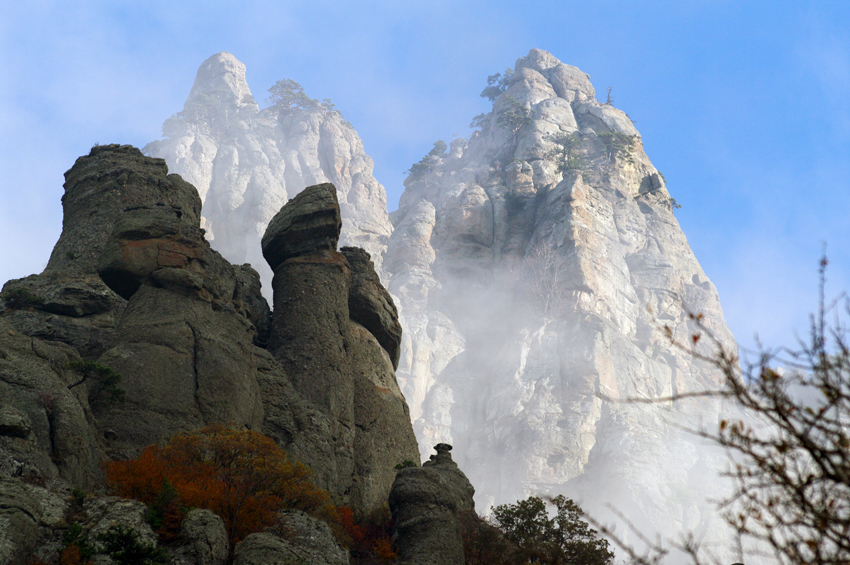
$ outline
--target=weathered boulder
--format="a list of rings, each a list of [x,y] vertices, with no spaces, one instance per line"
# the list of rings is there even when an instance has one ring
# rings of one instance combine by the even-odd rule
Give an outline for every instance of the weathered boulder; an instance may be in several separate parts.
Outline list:
[[[382,285],[369,255],[364,249],[353,247],[344,247],[340,250],[346,258],[351,269],[351,277],[349,295],[349,315],[351,319],[367,328],[389,355],[395,370],[398,366],[402,329],[398,319],[398,312],[389,293]]]
[[[399,558],[398,563],[402,565],[456,565],[464,562],[463,542],[461,532],[460,514],[474,512],[474,489],[464,474],[453,461],[450,452],[452,448],[449,444],[439,444],[434,448],[438,452],[421,466],[399,469],[390,493],[389,500],[395,523]]]
[[[349,565],[349,552],[338,545],[326,522],[312,518],[301,511],[283,512],[280,517],[283,526],[286,530],[286,539],[271,533],[256,533],[248,536],[235,547],[234,565],[275,565],[283,563],[308,563],[312,565]]]
[[[293,542],[270,533],[255,533],[248,536],[236,546],[233,565],[277,565],[293,563],[308,563],[312,565],[349,565],[349,554],[337,546],[336,551],[332,550],[330,545],[321,547],[318,551],[312,547],[300,545],[297,541]],[[331,537],[328,544],[335,543]]]
[[[84,502],[83,509],[89,529],[88,533],[91,538],[96,538],[97,534],[102,534],[114,527],[120,526],[134,531],[139,537],[139,541],[148,545],[157,543],[157,538],[146,518],[148,509],[144,504],[138,501],[111,496],[104,497],[92,497]]]
[[[271,220],[261,241],[264,256],[270,267],[274,270],[288,258],[312,254],[322,250],[335,252],[342,224],[336,190],[332,183],[317,184],[300,193],[290,201],[290,205],[284,206]]]
[[[206,509],[193,509],[187,513],[182,523],[176,548],[171,551],[172,565],[225,565],[229,556],[229,544],[224,522],[221,517]]]

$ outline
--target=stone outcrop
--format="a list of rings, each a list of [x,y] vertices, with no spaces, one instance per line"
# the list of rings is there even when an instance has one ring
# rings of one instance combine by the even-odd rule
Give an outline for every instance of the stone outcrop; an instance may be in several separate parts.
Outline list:
[[[251,534],[235,547],[234,565],[276,565],[282,563],[308,563],[312,565],[349,565],[349,554],[337,544],[327,524],[300,512],[288,512],[282,518],[288,533],[289,540],[269,533],[259,533]]]
[[[226,565],[229,555],[229,542],[224,523],[221,517],[206,509],[193,509],[187,513],[181,525],[178,546],[173,552],[172,565]]]
[[[331,440],[315,451],[322,464],[317,466],[324,486],[335,493],[343,493],[358,508],[376,508],[384,500],[392,482],[395,465],[405,460],[417,458],[417,451],[406,403],[395,379],[392,354],[397,358],[400,329],[391,296],[381,286],[367,252],[357,249],[344,249],[344,254],[336,251],[340,222],[337,192],[331,183],[310,186],[281,209],[271,221],[263,240],[263,252],[274,271],[274,315],[268,349],[279,363],[297,393],[318,410],[322,426],[329,427]],[[275,428],[286,420],[286,409],[278,403],[274,410]],[[268,429],[269,436],[277,438],[278,430]]]
[[[460,520],[462,515],[474,512],[474,489],[467,478],[452,458],[450,445],[440,443],[433,448],[438,452],[420,467],[411,467],[400,469],[393,484],[389,499],[396,530],[396,542],[398,546],[398,563],[402,565],[453,565],[464,563],[464,554]]]
[[[92,182],[99,191],[98,178],[114,176],[117,180],[110,188],[118,205],[99,208],[94,200],[87,203],[98,210],[98,224],[76,229],[78,211],[73,209],[53,256],[60,258],[65,247],[87,250],[73,262],[76,268],[99,275],[102,282],[125,302],[120,319],[111,330],[111,346],[95,360],[119,374],[126,402],[114,402],[99,397],[97,380],[85,382],[94,398],[93,408],[111,450],[133,449],[158,441],[180,431],[196,428],[210,422],[226,422],[258,429],[262,423],[262,407],[251,354],[257,331],[250,319],[263,317],[262,307],[254,313],[236,297],[251,293],[243,287],[248,279],[208,246],[199,225],[201,204],[195,189],[176,175],[169,175],[164,160],[145,158],[137,148],[111,145],[94,148],[89,156],[81,158],[67,174],[65,205],[84,200]],[[85,243],[92,230],[98,233],[96,243]]]
[[[38,529],[41,513],[37,502],[28,490],[26,485],[19,481],[11,479],[0,479],[0,558],[2,562],[11,565],[23,565],[28,562],[36,546]]]
[[[260,239],[271,219],[285,203],[309,185],[331,181],[336,186],[344,224],[341,235],[342,245],[359,246],[369,252],[379,271],[392,227],[389,221],[384,188],[373,178],[373,161],[364,151],[362,142],[354,129],[339,112],[317,102],[307,108],[286,108],[276,105],[260,110],[252,95],[245,78],[245,66],[229,53],[217,53],[202,64],[182,111],[169,118],[163,126],[164,139],[145,146],[145,154],[164,158],[171,169],[196,187],[204,204],[203,225],[214,247],[233,263],[250,263],[259,271],[269,298],[272,273],[266,266],[260,254]]]
[[[541,493],[566,494],[589,510],[604,513],[603,503],[610,502],[636,522],[660,533],[694,530],[708,541],[723,526],[707,499],[721,497],[717,481],[707,480],[720,470],[719,460],[682,429],[716,425],[722,405],[679,400],[665,405],[629,404],[615,399],[663,397],[715,387],[718,376],[669,343],[658,328],[667,324],[679,341],[686,342],[692,328],[688,312],[702,312],[709,327],[723,343],[733,345],[715,289],[695,259],[676,220],[665,180],[645,154],[640,136],[625,112],[598,101],[587,75],[536,48],[520,60],[470,140],[455,139],[446,153],[429,155],[422,171],[406,179],[384,265],[390,275],[388,289],[398,300],[404,332],[398,377],[414,418],[421,451],[438,442],[450,442],[460,449],[459,462],[476,486],[479,509]],[[512,111],[527,115],[512,126],[507,118]]]
[[[96,431],[85,388],[80,386],[69,390],[68,386],[79,380],[79,374],[68,367],[69,363],[80,361],[80,356],[73,348],[60,342],[45,342],[37,338],[27,337],[14,329],[8,319],[0,318],[0,420],[0,477],[26,478],[31,481],[42,482],[60,478],[85,488],[90,487],[100,475],[99,465],[103,454],[103,446]]]
[[[390,358],[395,370],[398,366],[402,333],[402,328],[398,320],[398,312],[388,291],[383,287],[368,253],[361,248],[344,247],[340,250],[346,258],[351,268],[351,279],[349,297],[349,314],[351,319],[365,327],[378,341]]]
[[[393,374],[402,332],[392,300],[381,284],[368,253],[358,248],[336,250],[342,223],[336,189],[331,183],[312,188],[290,202],[272,224],[265,250],[276,269],[278,307],[274,317],[260,291],[260,277],[249,265],[233,266],[209,246],[200,225],[201,202],[195,188],[167,170],[164,160],[145,157],[131,146],[96,146],[66,174],[65,227],[48,269],[42,274],[6,283],[0,298],[0,480],[0,553],[4,562],[27,563],[37,549],[39,559],[54,560],[62,549],[62,532],[72,517],[90,540],[116,526],[130,529],[144,546],[157,543],[142,503],[109,497],[80,495],[101,484],[103,460],[136,456],[140,448],[215,421],[266,432],[295,459],[314,468],[316,483],[330,491],[335,501],[367,512],[386,502],[397,463],[418,456],[406,403]],[[335,544],[326,526],[304,516],[295,516],[299,540],[264,534],[245,541],[239,559],[251,561],[256,551],[277,555],[280,543],[308,562],[347,563],[348,555]],[[188,513],[179,538],[165,548],[176,563],[211,565],[229,560],[228,542],[221,519],[204,510]],[[104,310],[87,311],[90,303],[108,305]],[[61,309],[52,292],[65,292]],[[68,329],[64,334],[48,331],[52,326]],[[86,206],[96,211],[81,219]],[[74,294],[69,287],[88,290]]]

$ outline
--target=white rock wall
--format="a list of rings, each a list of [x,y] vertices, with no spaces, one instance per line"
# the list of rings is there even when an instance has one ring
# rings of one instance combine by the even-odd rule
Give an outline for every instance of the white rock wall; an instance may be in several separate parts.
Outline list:
[[[388,216],[385,190],[373,176],[373,161],[365,152],[358,134],[338,111],[327,111],[320,107],[282,111],[273,107],[260,111],[245,80],[245,66],[229,53],[217,53],[201,65],[183,111],[169,118],[163,126],[164,139],[148,144],[144,150],[147,155],[166,159],[171,173],[177,173],[197,188],[203,201],[203,225],[213,247],[233,263],[249,263],[260,272],[265,294],[270,297],[271,272],[261,254],[260,240],[268,223],[284,204],[307,186],[330,181],[337,187],[343,221],[340,245],[361,246],[370,253],[379,273],[392,227]]]
[[[692,332],[688,312],[701,312],[721,342],[734,347],[716,291],[697,262],[675,218],[665,184],[643,150],[639,134],[624,112],[598,101],[586,74],[537,49],[517,61],[513,81],[495,103],[482,128],[469,141],[455,140],[446,155],[431,158],[431,173],[407,178],[385,264],[390,274],[389,289],[399,299],[406,346],[399,372],[423,455],[437,442],[453,443],[457,461],[474,483],[479,511],[533,494],[568,494],[597,512],[610,502],[648,530],[668,534],[693,528],[707,543],[727,535],[707,498],[720,496],[720,459],[681,427],[715,426],[722,408],[717,402],[629,403],[621,399],[661,397],[718,386],[718,376],[669,344],[660,329],[665,323],[684,342]],[[580,132],[584,169],[558,172],[551,135]],[[512,103],[509,96],[527,108],[532,118],[513,135],[497,118]],[[634,149],[614,155],[606,147],[605,134],[631,135]]]

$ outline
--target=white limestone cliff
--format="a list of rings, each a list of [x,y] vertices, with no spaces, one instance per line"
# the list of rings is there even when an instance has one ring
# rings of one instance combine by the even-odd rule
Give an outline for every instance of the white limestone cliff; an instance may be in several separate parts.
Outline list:
[[[663,178],[644,152],[639,134],[625,112],[598,101],[588,77],[578,69],[561,63],[547,52],[533,49],[516,67],[470,140],[455,139],[447,152],[426,157],[419,172],[406,180],[385,262],[391,292],[399,298],[404,343],[398,377],[410,406],[422,454],[439,441],[453,444],[458,462],[475,485],[478,509],[535,494],[568,494],[597,512],[608,502],[653,533],[692,531],[708,545],[725,537],[723,525],[707,499],[722,494],[716,476],[724,462],[683,428],[715,427],[723,407],[715,401],[679,400],[667,403],[635,404],[621,399],[665,397],[718,387],[718,375],[669,343],[660,328],[667,324],[678,339],[686,343],[694,326],[687,313],[701,313],[719,341],[734,347],[716,291],[695,258],[673,214],[673,203]],[[573,134],[572,159],[557,153],[556,137]]]
[[[271,272],[261,254],[260,240],[270,220],[284,204],[307,186],[331,181],[336,185],[344,224],[340,244],[363,247],[370,253],[379,273],[391,228],[388,216],[385,190],[373,176],[373,161],[365,152],[358,134],[339,112],[318,104],[306,109],[274,106],[260,110],[246,82],[245,66],[231,54],[223,52],[212,56],[201,65],[183,110],[170,118],[163,125],[163,139],[148,144],[144,149],[145,154],[166,159],[170,172],[179,174],[198,189],[203,202],[203,226],[213,247],[234,263],[249,263],[260,272],[265,293],[270,296]]]

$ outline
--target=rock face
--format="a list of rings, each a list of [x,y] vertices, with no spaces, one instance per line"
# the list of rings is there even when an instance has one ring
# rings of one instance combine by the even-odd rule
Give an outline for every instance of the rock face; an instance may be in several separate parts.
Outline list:
[[[80,159],[68,175],[70,180],[81,174],[76,169],[97,173],[100,162],[113,163],[119,177],[142,180],[123,188],[122,206],[112,209],[113,216],[103,221],[112,227],[98,243],[99,255],[89,260],[104,283],[127,303],[115,330],[115,344],[96,360],[121,375],[127,402],[119,403],[100,398],[93,407],[111,449],[137,448],[209,422],[226,422],[258,429],[262,421],[262,407],[252,359],[252,345],[257,329],[251,322],[252,313],[236,296],[248,293],[240,287],[239,271],[208,246],[199,227],[201,202],[194,188],[176,175],[169,175],[164,160],[147,158],[130,146],[95,147],[89,157]],[[86,188],[78,183],[67,182],[66,201],[78,200],[77,192]],[[97,395],[98,382],[87,381],[91,393]]]
[[[390,493],[389,503],[395,521],[399,559],[401,565],[453,565],[464,563],[464,553],[460,519],[460,514],[474,512],[474,489],[464,474],[454,462],[450,453],[452,446],[439,443],[435,448],[437,455],[433,455],[420,467],[410,467],[399,470]]]
[[[145,157],[131,146],[96,146],[66,174],[64,230],[47,271],[6,284],[0,296],[0,482],[0,554],[5,562],[26,563],[38,547],[39,559],[53,560],[61,549],[61,534],[72,489],[91,489],[100,484],[104,459],[134,457],[141,447],[162,441],[174,434],[219,422],[265,432],[292,456],[314,469],[316,482],[330,491],[335,501],[368,512],[386,502],[398,462],[418,457],[409,412],[394,375],[401,333],[393,300],[381,284],[368,253],[356,247],[337,252],[341,223],[337,191],[331,183],[312,187],[283,208],[272,223],[264,250],[275,270],[277,312],[273,316],[260,292],[259,275],[249,265],[233,266],[209,246],[201,228],[201,202],[195,188],[167,170],[164,160]],[[206,512],[188,514],[181,536],[167,549],[177,563],[223,563],[230,555],[221,520]],[[93,537],[116,524],[131,528],[146,545],[156,543],[142,503],[107,497],[92,497],[68,511],[83,518],[85,534]],[[296,555],[316,562],[330,536],[304,517],[304,540],[286,542]],[[325,562],[347,564],[347,554],[334,544]],[[262,547],[283,543],[278,536],[266,534],[251,542]],[[120,376],[117,392],[105,379],[108,374]],[[106,305],[103,309],[86,310],[91,303]],[[240,559],[252,559],[247,544]],[[68,331],[50,333],[52,326]]]
[[[245,80],[245,66],[229,53],[217,53],[201,65],[183,110],[170,118],[163,125],[164,139],[150,143],[143,149],[147,155],[165,158],[171,170],[196,187],[204,204],[203,225],[214,247],[233,263],[250,263],[259,270],[265,288],[269,290],[272,274],[260,257],[260,239],[271,219],[285,203],[309,185],[331,181],[336,186],[344,224],[341,236],[343,244],[362,247],[369,252],[379,272],[392,228],[388,218],[385,191],[372,175],[373,161],[365,153],[359,136],[339,112],[315,101],[308,107],[287,108],[280,103],[260,111]]]
[[[210,422],[226,422],[258,429],[262,424],[262,408],[251,342],[267,340],[270,312],[260,293],[258,275],[246,266],[235,268],[209,247],[199,226],[201,203],[196,190],[177,175],[169,175],[164,160],[147,158],[132,146],[96,146],[66,173],[63,231],[44,273],[5,283],[2,295],[3,359],[10,365],[4,381],[22,423],[9,426],[17,449],[31,452],[31,465],[45,478],[59,477],[85,487],[98,472],[103,447],[110,451],[138,448]],[[121,403],[101,391],[102,383],[92,377],[68,390],[82,375],[68,366],[82,357],[119,374],[126,401]],[[37,338],[52,340],[42,346]]]
[[[394,465],[418,456],[407,405],[395,379],[392,355],[397,357],[400,328],[392,300],[380,283],[367,253],[359,249],[345,248],[343,253],[335,251],[339,235],[340,218],[336,187],[327,183],[309,187],[282,208],[272,220],[263,239],[263,252],[274,272],[274,315],[268,349],[279,362],[297,392],[319,411],[331,434],[329,449],[323,456],[322,477],[331,492],[344,493],[358,508],[375,508],[384,501],[393,477]]]
[[[225,565],[229,556],[229,542],[224,522],[221,517],[206,509],[195,509],[188,512],[181,526],[178,547],[172,560],[172,565]]]
[[[100,473],[99,466],[103,451],[103,446],[93,426],[94,422],[84,387],[67,388],[80,377],[76,372],[68,368],[68,364],[80,360],[79,354],[66,344],[44,342],[38,339],[25,336],[13,329],[7,320],[0,318],[0,405],[0,476],[26,478],[38,482],[61,478],[85,488],[91,487]]]
[[[536,48],[517,61],[515,73],[502,83],[491,112],[477,119],[482,127],[468,140],[456,139],[445,154],[426,157],[422,171],[407,178],[384,265],[390,274],[389,291],[399,298],[404,335],[398,377],[411,408],[421,448],[446,441],[461,449],[460,463],[476,485],[480,512],[493,503],[511,502],[533,493],[567,494],[593,512],[609,501],[636,522],[665,534],[691,529],[708,541],[720,526],[705,498],[717,494],[714,480],[720,462],[681,429],[717,424],[719,403],[678,400],[664,405],[632,404],[617,399],[663,397],[717,386],[717,376],[669,344],[658,327],[668,325],[677,339],[686,343],[691,329],[688,312],[703,312],[708,326],[723,343],[733,344],[715,289],[698,264],[674,216],[664,179],[644,153],[640,137],[626,113],[598,101],[587,75]]]
[[[253,533],[236,546],[234,565],[275,565],[283,563],[308,563],[312,565],[349,565],[349,554],[337,544],[327,524],[312,518],[303,513],[292,512],[284,515],[284,521],[293,542],[268,533]]]

